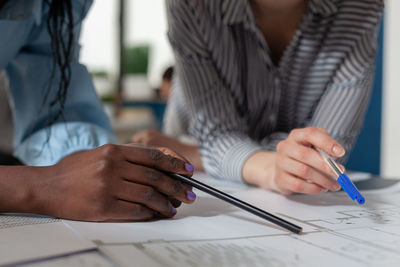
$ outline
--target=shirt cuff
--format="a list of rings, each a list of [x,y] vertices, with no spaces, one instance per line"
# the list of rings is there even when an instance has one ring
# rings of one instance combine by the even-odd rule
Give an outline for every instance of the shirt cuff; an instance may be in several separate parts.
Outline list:
[[[68,122],[66,123],[58,123],[34,133],[16,147],[14,151],[14,156],[20,159],[25,164],[31,166],[47,166],[55,164],[67,155],[83,150],[88,150],[96,148],[105,144],[113,143],[117,143],[115,135],[111,132],[103,128],[93,124],[78,122]]]
[[[265,150],[269,151],[276,152],[278,143],[286,139],[287,139],[289,134],[285,132],[276,132],[264,138],[261,142],[261,144]]]
[[[242,170],[246,161],[247,161],[250,156],[259,151],[263,150],[263,148],[257,144],[249,140],[249,141],[237,143],[227,150],[221,164],[222,171],[223,177],[225,177],[238,182],[244,182],[242,174]]]

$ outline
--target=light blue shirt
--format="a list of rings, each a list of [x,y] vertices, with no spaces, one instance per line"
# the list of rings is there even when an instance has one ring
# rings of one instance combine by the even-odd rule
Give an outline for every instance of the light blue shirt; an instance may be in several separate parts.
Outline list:
[[[95,92],[90,75],[85,67],[79,63],[79,45],[76,40],[78,40],[81,27],[81,22],[93,1],[73,0],[73,11],[75,23],[75,44],[74,55],[71,65],[71,79],[63,115],[63,119],[47,128],[47,123],[49,103],[56,98],[58,87],[58,75],[52,81],[50,93],[47,102],[43,104],[44,94],[49,85],[52,63],[51,40],[47,29],[48,5],[42,0],[8,0],[0,10],[0,70],[5,69],[8,74],[11,102],[15,127],[14,136],[14,155],[26,164],[36,166],[44,166],[54,164],[67,155],[77,151],[92,149],[107,143],[115,143],[116,139],[113,133],[108,120],[103,110],[102,105]]]

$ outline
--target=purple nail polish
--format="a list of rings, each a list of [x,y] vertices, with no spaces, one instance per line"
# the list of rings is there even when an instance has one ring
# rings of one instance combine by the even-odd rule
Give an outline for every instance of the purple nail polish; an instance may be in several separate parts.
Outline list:
[[[188,172],[193,172],[194,170],[194,166],[188,163],[185,163],[185,167]]]
[[[194,201],[196,198],[197,197],[196,194],[191,191],[187,191],[187,199],[191,201]]]
[[[172,208],[172,216],[175,216],[177,214],[177,210],[174,208]]]

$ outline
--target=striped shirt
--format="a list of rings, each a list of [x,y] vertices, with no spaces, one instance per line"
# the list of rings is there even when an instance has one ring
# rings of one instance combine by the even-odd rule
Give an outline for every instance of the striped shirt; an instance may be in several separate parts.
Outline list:
[[[178,86],[174,89],[170,105],[177,111],[199,143],[205,169],[213,176],[241,180],[244,162],[254,153],[261,150],[275,151],[277,143],[287,138],[290,130],[312,126],[326,128],[332,137],[339,141],[347,151],[351,150],[361,128],[371,91],[377,45],[377,34],[383,10],[383,0],[309,0],[298,29],[276,66],[272,61],[268,46],[256,23],[249,0],[167,0],[169,27],[168,35],[176,57]]]

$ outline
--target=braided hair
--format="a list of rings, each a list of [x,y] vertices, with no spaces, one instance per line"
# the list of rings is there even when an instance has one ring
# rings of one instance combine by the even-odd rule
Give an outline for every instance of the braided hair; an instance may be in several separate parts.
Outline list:
[[[71,0],[46,0],[46,2],[49,6],[49,13],[47,23],[47,28],[51,39],[52,61],[53,66],[49,82],[43,99],[42,108],[48,100],[51,89],[57,70],[60,75],[57,92],[55,98],[50,100],[47,121],[47,126],[50,126],[62,118],[68,90],[71,78],[71,63],[73,55],[74,33],[74,21]],[[51,113],[55,110],[54,114]]]

